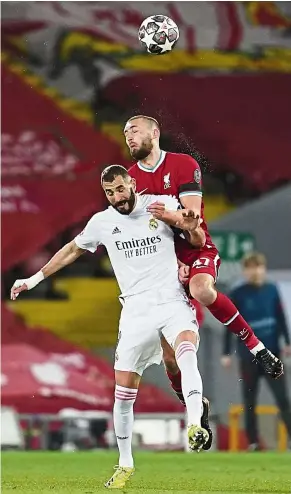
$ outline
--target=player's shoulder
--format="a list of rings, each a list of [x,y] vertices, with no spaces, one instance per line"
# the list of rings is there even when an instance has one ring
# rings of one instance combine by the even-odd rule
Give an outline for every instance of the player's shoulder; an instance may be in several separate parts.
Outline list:
[[[140,200],[144,200],[145,203],[150,204],[157,201],[161,202],[170,201],[172,200],[178,202],[178,201],[174,195],[168,194],[143,194],[139,196],[140,198]]]
[[[174,166],[177,166],[190,164],[195,165],[199,168],[199,166],[197,162],[191,155],[182,153],[177,153],[167,152],[167,158],[170,164]]]
[[[130,175],[134,177],[138,172],[139,168],[137,163],[135,163],[131,165],[128,169],[129,176]]]
[[[146,209],[149,205],[156,202],[160,202],[164,204],[166,208],[166,209],[175,211],[179,209],[180,208],[180,204],[176,197],[172,195],[168,195],[148,194],[144,194],[140,196],[139,195],[140,204],[142,207],[142,209]]]
[[[109,208],[106,208],[108,209],[96,213],[92,215],[90,219],[89,218],[89,223],[93,225],[98,224],[102,222],[107,220],[107,219],[110,214]]]

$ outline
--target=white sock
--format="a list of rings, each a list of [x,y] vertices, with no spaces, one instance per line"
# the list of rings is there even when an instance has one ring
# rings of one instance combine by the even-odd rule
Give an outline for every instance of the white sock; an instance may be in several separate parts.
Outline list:
[[[134,419],[133,411],[133,407],[137,394],[137,389],[131,389],[116,385],[115,392],[115,400],[113,414],[114,427],[119,451],[119,466],[126,467],[133,467],[132,444],[132,435]]]
[[[264,344],[261,342],[260,342],[251,350],[249,351],[254,355],[258,354],[257,353],[265,348]]]
[[[188,417],[188,424],[201,425],[202,395],[202,381],[200,373],[198,369],[196,348],[194,344],[188,341],[184,341],[177,346],[176,353],[176,360],[181,372],[181,378],[182,390],[186,406]]]

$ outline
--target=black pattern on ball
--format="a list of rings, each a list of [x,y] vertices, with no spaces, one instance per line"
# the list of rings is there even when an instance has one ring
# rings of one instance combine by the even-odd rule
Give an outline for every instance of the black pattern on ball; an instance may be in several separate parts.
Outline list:
[[[177,32],[174,28],[170,28],[168,31],[168,38],[170,42],[177,40],[178,34],[177,36]]]
[[[149,47],[149,52],[154,54],[158,54],[162,53],[163,50],[162,47],[159,46],[154,44],[151,44]]]
[[[165,32],[164,31],[156,33],[153,37],[153,41],[160,45],[164,45],[166,41],[167,37]]]
[[[159,26],[155,22],[151,22],[147,24],[146,31],[148,34],[152,34],[156,32],[157,30],[158,32]]]
[[[139,31],[139,38],[142,39],[144,38],[146,34],[145,28],[146,27],[142,26]]]
[[[161,22],[160,23],[164,22],[165,18],[165,16],[159,15],[155,15],[157,16],[153,16],[152,19],[157,22]]]

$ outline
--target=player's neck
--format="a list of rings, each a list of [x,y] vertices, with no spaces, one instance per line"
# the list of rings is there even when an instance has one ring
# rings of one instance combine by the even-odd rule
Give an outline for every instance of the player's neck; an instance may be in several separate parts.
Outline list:
[[[148,156],[148,157],[143,160],[140,160],[140,164],[141,162],[143,166],[150,169],[154,168],[160,159],[161,155],[161,150],[160,148],[156,148],[151,151],[151,152]]]

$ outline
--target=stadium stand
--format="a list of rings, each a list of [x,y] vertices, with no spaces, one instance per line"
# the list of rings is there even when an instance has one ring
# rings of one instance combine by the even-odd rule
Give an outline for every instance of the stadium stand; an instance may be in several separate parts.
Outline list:
[[[40,327],[30,328],[2,304],[1,313],[2,331],[2,405],[13,405],[20,413],[51,413],[58,412],[64,408],[75,408],[81,410],[95,409],[108,411],[112,410],[114,395],[114,372],[111,364],[99,356],[87,352],[83,348],[63,340],[47,330]],[[181,406],[176,399],[152,384],[143,383],[137,400],[136,409],[137,413],[181,412]],[[32,395],[36,397],[32,400],[28,398]]]
[[[100,170],[109,163],[130,163],[122,132],[125,120],[136,113],[151,114],[162,123],[164,149],[186,152],[198,157],[204,176],[206,219],[218,230],[217,237],[228,281],[237,278],[245,244],[265,249],[272,267],[284,270],[290,267],[288,248],[277,249],[276,241],[286,233],[289,191],[285,190],[283,202],[277,194],[271,218],[275,224],[279,203],[284,210],[270,240],[270,228],[265,222],[267,203],[258,204],[259,212],[241,210],[215,225],[215,221],[240,203],[269,191],[291,180],[290,104],[291,99],[290,17],[274,2],[171,2],[164,5],[165,13],[175,18],[182,35],[173,53],[164,57],[151,57],[141,51],[136,34],[141,21],[157,8],[153,2],[115,3],[114,8],[106,2],[19,2],[17,11],[9,1],[4,4],[2,26],[2,126],[2,297],[7,300],[12,282],[39,269],[58,248],[80,231],[90,214],[104,207],[104,198],[99,186]],[[58,412],[64,407],[112,411],[114,376],[111,362],[100,356],[102,347],[114,349],[120,308],[117,298],[118,292],[107,258],[102,252],[96,255],[85,255],[70,269],[12,303],[2,302],[2,404],[13,405],[21,413]],[[200,349],[205,388],[218,415],[226,422],[228,404],[237,401],[237,374],[224,376],[219,364],[220,332],[207,317]],[[138,396],[135,412],[182,412],[180,404],[160,387],[168,388],[160,377],[164,370],[154,370],[151,384],[144,382]],[[227,449],[229,444],[228,429],[222,425],[217,428],[217,441],[219,449]],[[245,449],[247,444],[242,431],[240,449]]]

